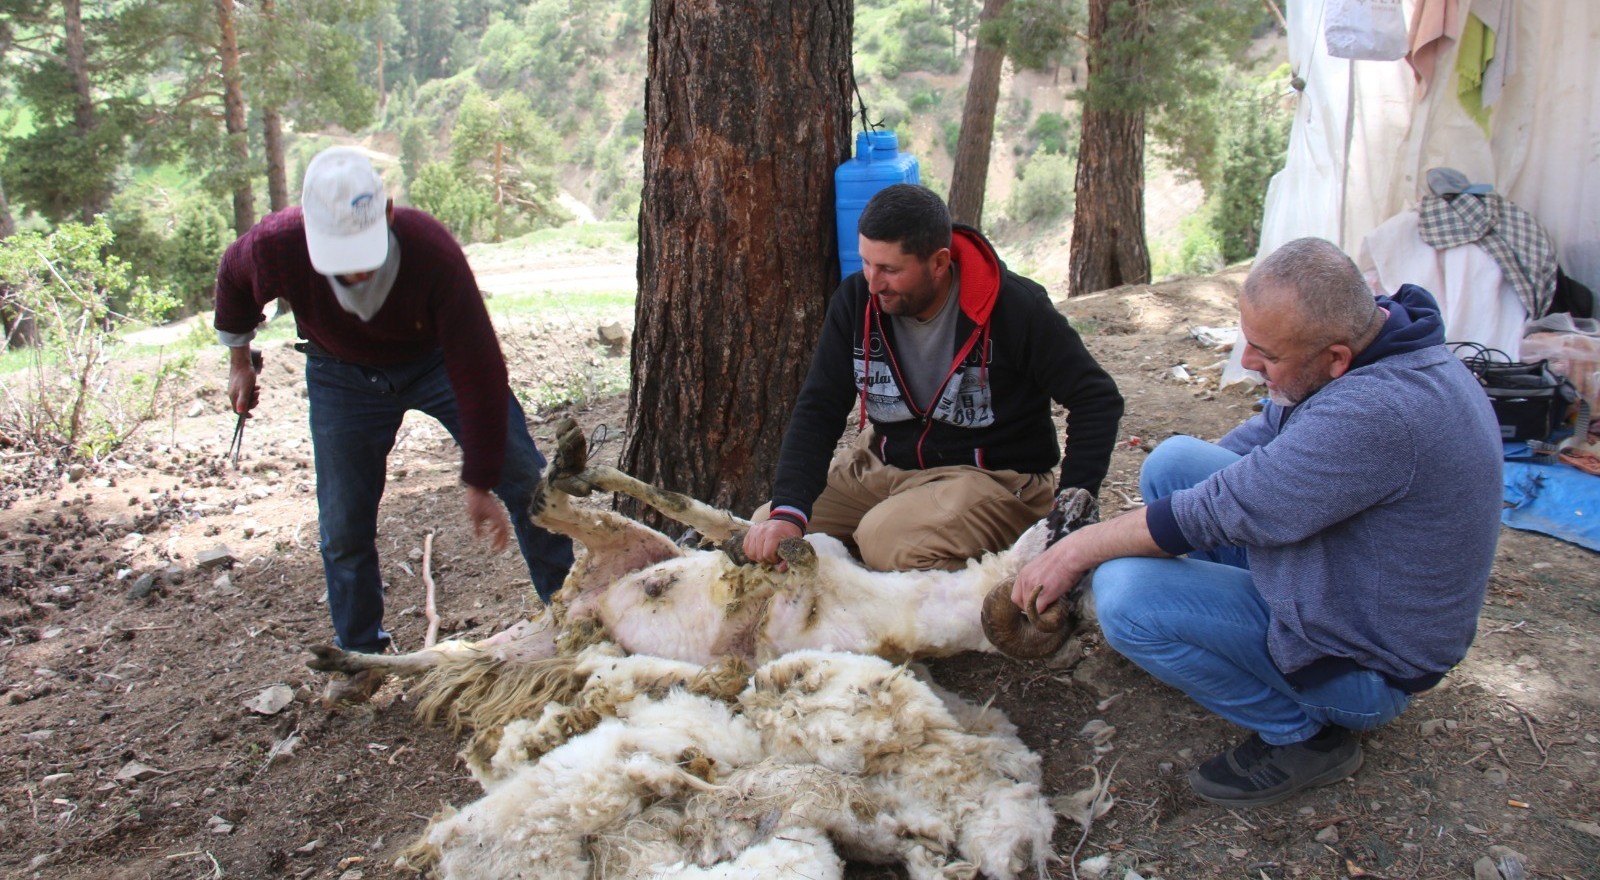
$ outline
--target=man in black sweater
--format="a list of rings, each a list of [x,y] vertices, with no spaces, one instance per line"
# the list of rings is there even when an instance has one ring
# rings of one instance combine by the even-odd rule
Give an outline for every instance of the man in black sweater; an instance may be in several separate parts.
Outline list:
[[[1046,514],[1058,488],[1080,487],[1096,493],[1107,471],[1124,403],[1116,387],[1037,283],[1009,271],[980,232],[952,224],[942,199],[924,187],[899,183],[881,190],[866,206],[858,223],[863,270],[845,279],[831,301],[822,335],[783,441],[769,517],[750,529],[744,551],[755,560],[776,563],[778,542],[810,531],[829,534],[856,548],[867,566],[876,570],[960,569],[968,559],[1009,546],[1023,530]],[[857,443],[829,462],[853,406],[863,432]],[[1067,451],[1063,458],[1051,414],[1051,400],[1067,408]]]

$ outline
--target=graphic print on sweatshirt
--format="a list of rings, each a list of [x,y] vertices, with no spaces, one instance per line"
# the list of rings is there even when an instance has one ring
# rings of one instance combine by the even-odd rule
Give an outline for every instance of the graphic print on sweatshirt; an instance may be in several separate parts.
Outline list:
[[[992,385],[988,380],[981,356],[975,349],[947,384],[933,410],[934,419],[957,427],[970,428],[988,427],[995,422],[992,397]],[[871,360],[864,359],[858,346],[854,353],[852,366],[857,389],[865,391],[867,416],[875,422],[890,423],[913,420],[917,418],[905,399],[904,393],[895,379],[894,372],[880,339],[873,338],[874,350]],[[864,376],[864,365],[869,371]]]

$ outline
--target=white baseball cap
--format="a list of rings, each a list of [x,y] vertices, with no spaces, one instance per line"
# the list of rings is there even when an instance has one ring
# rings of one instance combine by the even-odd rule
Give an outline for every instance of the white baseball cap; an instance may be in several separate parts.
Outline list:
[[[382,180],[364,153],[351,147],[332,147],[316,155],[306,169],[302,195],[304,226],[311,263],[318,272],[328,276],[373,271],[385,263],[388,248],[387,199]]]

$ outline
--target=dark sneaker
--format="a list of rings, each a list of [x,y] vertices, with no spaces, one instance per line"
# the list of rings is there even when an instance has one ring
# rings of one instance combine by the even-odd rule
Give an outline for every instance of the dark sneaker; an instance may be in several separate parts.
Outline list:
[[[1204,800],[1226,806],[1255,807],[1278,803],[1306,789],[1333,783],[1349,777],[1361,766],[1363,759],[1358,733],[1330,725],[1310,740],[1283,746],[1271,746],[1255,734],[1233,749],[1220,753],[1190,771],[1187,779],[1195,793]]]

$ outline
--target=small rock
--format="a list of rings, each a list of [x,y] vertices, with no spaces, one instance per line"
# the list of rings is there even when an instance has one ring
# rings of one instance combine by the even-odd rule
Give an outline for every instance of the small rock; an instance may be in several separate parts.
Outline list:
[[[85,475],[86,469],[84,465],[80,464],[74,464],[69,467],[67,475],[68,482],[76,483]]]
[[[207,820],[207,825],[209,829],[213,834],[224,835],[231,834],[235,826],[222,817],[214,815]]]
[[[300,855],[308,855],[312,854],[323,845],[322,839],[314,839],[295,849],[294,852]]]
[[[56,626],[45,629],[40,635],[40,640],[50,640],[60,637],[66,630],[62,627]]]
[[[45,853],[34,856],[30,861],[29,866],[29,870],[37,870],[48,864],[54,854],[50,853]]]
[[[209,570],[221,567],[231,567],[237,560],[229,549],[224,545],[218,545],[202,552],[196,557],[196,566],[203,570]]]
[[[1504,880],[1491,858],[1485,856],[1478,859],[1473,865],[1473,880]]]
[[[627,332],[619,322],[600,325],[597,329],[597,336],[602,343],[613,348],[620,348],[627,344],[628,336]]]
[[[1565,825],[1572,829],[1589,835],[1600,839],[1600,824],[1575,820],[1566,820]]]
[[[196,400],[191,406],[187,412],[187,418],[195,418],[203,414],[205,408],[202,401]]]
[[[71,778],[73,774],[69,773],[57,773],[44,776],[40,781],[41,787],[48,787],[60,782]]]
[[[1506,768],[1496,765],[1492,765],[1483,771],[1482,775],[1486,784],[1498,788],[1502,788],[1506,786],[1509,781],[1509,772]]]
[[[1317,842],[1330,845],[1338,842],[1340,838],[1337,827],[1333,825],[1329,825],[1318,831],[1313,837]]]
[[[143,542],[144,538],[143,533],[131,532],[122,539],[120,546],[123,551],[131,551],[137,548]]]
[[[114,778],[121,782],[142,782],[163,775],[161,771],[137,761],[129,761],[117,772]]]
[[[42,742],[50,740],[54,735],[54,729],[42,729],[27,733],[22,735],[23,739],[30,742]]]
[[[231,573],[227,571],[223,571],[213,580],[213,587],[214,591],[224,594],[230,594],[236,592],[232,580]]]
[[[275,685],[264,690],[244,704],[247,709],[258,714],[271,716],[280,712],[294,702],[294,694],[292,689],[284,685]]]
[[[153,574],[148,572],[139,576],[129,590],[127,595],[129,599],[142,599],[147,597],[153,592],[155,585],[155,578]]]
[[[1426,720],[1420,723],[1419,728],[1419,732],[1424,736],[1434,736],[1444,732],[1447,728],[1447,723],[1445,719],[1440,719],[1436,718]]]

